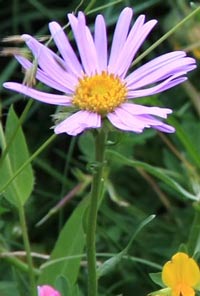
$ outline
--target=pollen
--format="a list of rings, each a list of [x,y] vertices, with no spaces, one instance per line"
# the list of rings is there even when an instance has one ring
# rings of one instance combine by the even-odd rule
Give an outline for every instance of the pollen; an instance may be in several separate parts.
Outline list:
[[[101,74],[97,74],[92,76],[84,76],[83,78],[79,79],[79,83],[76,88],[72,101],[73,104],[80,109],[89,111],[97,113],[101,115],[104,115],[115,110],[119,106],[127,100],[126,95],[127,97],[127,90],[126,86],[118,76],[103,71]]]

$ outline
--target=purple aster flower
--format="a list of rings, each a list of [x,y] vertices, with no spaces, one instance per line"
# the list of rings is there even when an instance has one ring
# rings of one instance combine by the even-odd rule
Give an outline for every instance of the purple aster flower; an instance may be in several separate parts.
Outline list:
[[[169,133],[174,132],[174,128],[162,122],[158,118],[166,118],[173,110],[165,108],[143,106],[134,103],[134,98],[149,96],[162,92],[185,81],[187,73],[196,67],[195,60],[189,57],[182,51],[176,51],[164,54],[147,63],[130,73],[128,71],[134,58],[145,39],[157,22],[156,20],[145,21],[145,15],[139,15],[132,27],[131,25],[133,10],[126,7],[121,13],[117,22],[110,51],[108,55],[106,25],[102,14],[96,17],[93,37],[90,30],[86,24],[85,15],[80,11],[77,17],[72,14],[67,15],[72,29],[79,54],[78,58],[65,33],[58,23],[50,22],[49,28],[60,55],[58,55],[29,35],[22,35],[22,37],[37,60],[38,66],[36,73],[36,79],[48,86],[62,93],[62,94],[45,93],[20,83],[10,82],[4,83],[4,87],[18,92],[45,103],[69,107],[73,107],[73,114],[64,119],[55,126],[55,134],[66,133],[70,135],[76,135],[89,128],[100,128],[106,117],[117,129],[139,133],[143,132],[144,128],[152,128]],[[29,70],[33,65],[29,60],[21,56],[15,57],[25,70]]]
[[[50,286],[48,285],[42,285],[44,286],[39,286],[37,287],[38,291],[38,296],[61,296],[59,292]]]

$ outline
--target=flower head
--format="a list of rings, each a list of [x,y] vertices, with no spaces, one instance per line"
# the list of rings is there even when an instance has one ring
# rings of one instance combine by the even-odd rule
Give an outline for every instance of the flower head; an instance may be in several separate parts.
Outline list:
[[[38,286],[38,296],[61,296],[61,294],[53,288],[51,286],[47,285],[42,285],[44,286]]]
[[[186,56],[185,52],[177,51],[164,54],[147,63],[130,73],[128,71],[134,58],[147,36],[158,21],[152,20],[145,22],[145,15],[140,15],[131,27],[133,10],[127,7],[121,13],[117,22],[113,37],[110,53],[108,55],[106,25],[102,14],[96,17],[93,36],[86,22],[85,15],[80,11],[77,17],[72,14],[68,14],[69,20],[80,56],[76,55],[65,33],[58,23],[52,21],[48,27],[61,56],[56,55],[53,51],[29,35],[21,35],[37,61],[38,67],[36,73],[37,80],[63,94],[46,93],[35,89],[23,84],[12,82],[5,83],[4,87],[21,93],[42,102],[69,107],[73,107],[73,113],[55,126],[55,133],[66,133],[72,135],[76,135],[87,129],[101,127],[103,120],[108,119],[117,129],[139,133],[143,132],[144,128],[152,128],[169,133],[174,132],[174,128],[160,121],[158,117],[165,118],[171,113],[172,109],[164,108],[143,106],[130,101],[132,99],[157,94],[183,82],[187,79],[185,75],[196,67],[194,59]],[[16,55],[16,58],[25,70],[31,69],[33,65],[26,57]]]
[[[195,294],[194,290],[200,283],[200,271],[198,266],[194,259],[190,258],[187,254],[181,252],[177,252],[172,258],[170,262],[169,260],[163,267],[162,274],[162,278],[163,282],[167,287],[171,288],[171,296],[194,296]]]

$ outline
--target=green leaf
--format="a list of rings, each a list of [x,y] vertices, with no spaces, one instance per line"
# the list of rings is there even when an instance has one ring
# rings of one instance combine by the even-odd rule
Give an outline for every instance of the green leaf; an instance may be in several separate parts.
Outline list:
[[[194,201],[198,201],[198,197],[189,192],[185,189],[178,183],[173,179],[166,174],[166,170],[160,169],[162,168],[155,167],[143,162],[134,160],[131,160],[118,153],[114,151],[109,150],[108,152],[107,150],[107,154],[113,157],[116,157],[118,162],[121,162],[122,164],[130,166],[136,168],[142,168],[149,173],[154,176],[161,180],[170,187],[187,199],[193,200]]]
[[[150,296],[172,296],[172,292],[171,288],[163,288],[165,289],[158,290],[153,292],[147,295]]]
[[[0,142],[3,152],[5,149],[7,144],[10,143],[8,152],[6,156],[0,166],[0,176],[1,174],[0,183],[0,191],[15,173],[29,158],[29,154],[25,138],[21,127],[19,123],[19,120],[12,107],[11,107],[8,114],[6,125],[5,136],[1,127],[0,134]],[[32,168],[29,163],[24,169],[3,192],[3,194],[8,201],[17,206],[18,206],[20,202],[23,206],[29,197],[33,189],[34,183],[34,178]]]
[[[19,294],[17,290],[17,283],[13,282],[9,282],[3,281],[1,282],[0,283],[0,295],[3,296],[11,296],[16,295],[14,296],[19,296]]]
[[[80,293],[79,289],[77,285],[73,286],[72,285],[67,278],[63,276],[58,276],[60,277],[57,277],[55,284],[56,289],[60,292],[62,296],[80,296]]]
[[[58,276],[56,279],[55,284],[56,289],[60,292],[62,296],[72,296],[72,286],[66,277],[62,276]]]
[[[76,282],[80,266],[81,256],[77,256],[82,254],[85,243],[85,234],[83,228],[83,218],[86,210],[88,206],[88,200],[89,199],[85,198],[74,211],[69,219],[64,226],[59,236],[55,246],[51,254],[51,258],[47,263],[42,266],[42,273],[39,279],[39,284],[46,283],[52,285],[54,285],[57,276],[62,275],[66,277],[72,286]]]
[[[164,287],[164,285],[162,281],[161,272],[157,272],[159,273],[150,273],[149,275],[152,281],[161,287],[165,288]]]
[[[120,262],[125,254],[126,254],[126,251],[123,250],[123,251],[110,258],[103,263],[98,269],[97,272],[97,277],[99,278],[103,276],[108,274],[114,270]]]
[[[134,240],[140,231],[149,223],[155,218],[155,215],[152,215],[148,217],[141,222],[135,231],[126,247],[119,253],[105,261],[98,269],[97,272],[98,279],[99,278],[111,272],[116,268],[118,264],[127,253]]]
[[[200,168],[200,158],[199,151],[197,147],[199,147],[200,140],[199,133],[200,124],[197,122],[190,123],[186,122],[183,126],[183,128],[174,118],[170,118],[170,121],[169,121],[176,129],[176,135],[179,139],[184,147],[198,168]]]

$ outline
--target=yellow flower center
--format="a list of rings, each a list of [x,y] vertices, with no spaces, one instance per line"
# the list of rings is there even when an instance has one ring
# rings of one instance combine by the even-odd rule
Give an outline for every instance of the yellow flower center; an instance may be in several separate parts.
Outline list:
[[[108,113],[114,111],[116,107],[117,107],[126,101],[127,89],[125,85],[118,76],[116,76],[113,74],[109,74],[104,71],[100,74],[97,74],[91,77],[85,76],[79,80],[79,83],[75,90],[74,97],[73,95],[72,103],[80,109],[89,111],[97,113],[103,115]]]

